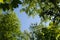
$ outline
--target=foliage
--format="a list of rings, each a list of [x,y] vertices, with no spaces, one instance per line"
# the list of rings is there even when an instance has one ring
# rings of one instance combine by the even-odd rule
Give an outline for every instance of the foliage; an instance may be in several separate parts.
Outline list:
[[[12,10],[17,7],[18,7],[18,4],[22,4],[23,3],[19,0],[0,0],[0,10],[1,8],[5,11],[6,10],[12,9]]]
[[[30,33],[26,30],[22,33],[21,31],[20,38],[18,39],[23,40],[30,40]]]
[[[59,37],[60,37],[59,33],[60,34],[60,29],[56,28],[55,25],[50,28],[49,27],[44,27],[44,26],[42,26],[43,24],[37,26],[37,25],[31,26],[31,29],[34,29],[31,31],[34,39],[33,40],[35,39],[35,40],[47,40],[48,39],[48,40],[60,40]],[[51,26],[51,25],[48,25]],[[34,34],[36,34],[34,35]],[[36,39],[35,38],[36,38]]]
[[[35,26],[31,26],[31,30],[30,31],[31,31],[31,33],[32,34],[30,38],[31,38],[30,40],[60,40],[59,38],[60,38],[60,32],[59,31],[60,31],[59,27],[60,28],[59,24],[60,25],[60,0],[22,0],[23,2],[22,2],[22,5],[23,6],[22,8],[21,11],[25,11],[28,15],[36,15],[36,14],[39,14],[40,17],[42,22],[49,22],[49,26],[48,27],[45,27],[44,25],[42,25],[42,23],[37,26],[36,24]],[[49,21],[50,21],[50,22]]]
[[[25,11],[28,15],[36,15],[36,14],[39,14],[40,17],[42,22],[47,21],[48,22],[48,21],[51,21],[51,22],[50,22],[48,27],[46,27],[41,22],[39,25],[34,25],[34,26],[31,26],[31,30],[30,30],[32,32],[28,33],[28,32],[24,31],[25,32],[20,35],[20,30],[19,30],[19,23],[18,23],[19,22],[15,14],[12,12],[12,13],[7,13],[3,15],[1,14],[0,14],[1,17],[0,17],[0,40],[47,40],[48,39],[48,40],[60,40],[60,23],[59,23],[60,22],[60,0],[23,0],[21,1],[21,0],[0,0],[0,9],[3,9],[4,11],[7,10],[9,12],[10,10],[13,10],[14,8],[17,8],[19,4],[22,4],[23,7],[22,7],[22,10],[21,11]],[[18,39],[20,37],[20,39]],[[54,21],[52,22],[52,21]]]
[[[15,13],[14,12],[10,12],[12,13],[0,14],[0,40],[17,40],[20,34],[20,26],[18,18],[17,18]]]
[[[23,0],[22,7],[23,5],[22,11],[24,11],[29,15],[34,15],[39,14],[40,17],[42,17],[44,21],[47,20],[52,20],[55,24],[55,22],[59,23],[60,21],[60,17],[59,19],[60,15],[60,0]]]
[[[19,21],[15,13],[13,12],[12,12],[14,8],[17,8],[18,6],[18,4],[22,4],[23,3],[19,0],[0,0],[0,40],[18,40],[20,36],[20,31],[21,33],[20,28],[20,26]],[[3,10],[3,11],[2,12],[2,10]]]
[[[0,0],[1,3],[3,3],[3,0]]]

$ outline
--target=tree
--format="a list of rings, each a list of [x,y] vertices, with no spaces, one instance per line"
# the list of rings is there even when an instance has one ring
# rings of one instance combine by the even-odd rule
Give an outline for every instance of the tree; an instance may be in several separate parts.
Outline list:
[[[23,31],[25,32],[21,32],[19,40],[30,40],[30,32],[29,32],[25,30]]]
[[[32,40],[36,39],[34,40],[48,40],[46,39],[51,40],[59,40],[60,34],[59,30],[60,32],[60,29],[59,29],[54,26],[50,28],[48,27],[44,27],[42,23],[41,25],[37,25],[31,26],[31,30],[33,31],[31,31],[34,39]],[[49,26],[51,26],[50,24]],[[35,34],[35,35],[34,36],[34,34]]]
[[[16,9],[18,6],[18,4],[22,4],[23,3],[19,0],[0,0],[0,9],[1,13],[3,14],[0,14],[1,18],[0,16],[0,40],[18,40],[20,35],[21,30],[20,32],[20,26],[19,21],[15,13],[10,11],[13,11],[15,7]],[[3,11],[5,14],[2,13]],[[2,9],[2,10],[1,11],[1,9]]]
[[[22,6],[24,7],[21,9],[21,11],[25,11],[28,15],[35,15],[38,14],[42,20],[42,22],[49,22],[49,26],[48,27],[44,27],[42,26],[43,28],[41,28],[41,25],[39,27],[38,26],[35,26],[35,27],[34,26],[32,27],[32,31],[33,31],[32,36],[34,34],[36,35],[37,40],[40,40],[41,39],[41,40],[47,40],[48,39],[48,40],[57,40],[58,39],[59,40],[59,37],[60,35],[59,34],[60,34],[59,31],[60,26],[58,26],[60,24],[60,0],[22,0],[23,2],[22,2]],[[49,21],[51,21],[50,23]],[[33,29],[35,29],[33,30]],[[33,38],[35,38],[33,37]],[[39,28],[40,28],[40,29]],[[39,30],[38,30],[39,29]],[[37,30],[37,31],[36,30]],[[59,35],[59,36],[58,35]],[[34,40],[34,39],[33,40]]]
[[[18,4],[22,4],[23,3],[19,0],[0,0],[0,10],[1,8],[5,11],[6,10],[12,10],[17,7],[18,7]]]
[[[60,18],[60,6],[59,8],[60,4],[59,5],[60,1],[60,0],[23,0],[22,6],[23,6],[22,10],[20,11],[24,11],[29,15],[34,15],[39,14],[40,17],[43,18],[44,22],[46,20],[51,20],[55,23],[58,24],[60,21],[59,16]]]
[[[20,26],[18,18],[17,18],[15,13],[14,12],[10,12],[12,13],[0,14],[0,40],[18,40],[18,38],[20,35]]]

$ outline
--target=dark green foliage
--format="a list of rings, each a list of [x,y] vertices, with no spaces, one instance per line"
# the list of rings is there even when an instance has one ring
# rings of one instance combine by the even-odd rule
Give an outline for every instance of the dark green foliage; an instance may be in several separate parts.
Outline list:
[[[56,40],[60,38],[56,36],[60,36],[59,33],[60,35],[59,31],[60,29],[54,28],[49,29],[48,27],[43,27],[41,28],[42,25],[38,25],[40,26],[34,26],[30,27],[35,30],[32,30],[33,33],[32,34],[34,35],[35,33],[35,37],[35,38],[34,37],[33,35],[33,37],[35,39],[36,37],[37,39],[35,40],[48,40],[46,39],[51,40]],[[32,27],[33,27],[34,28],[32,28]]]
[[[9,4],[5,3],[7,4],[0,4],[0,8],[2,8],[5,12],[6,9],[9,10]]]
[[[1,7],[4,11],[7,10],[12,9],[12,10],[17,7],[18,7],[18,4],[22,4],[23,3],[19,0],[4,0],[4,3],[0,3],[0,9]],[[9,2],[8,3],[8,1],[9,1]]]
[[[19,37],[20,33],[20,26],[19,21],[15,14],[15,13],[12,12],[12,13],[1,14],[0,21],[0,40],[17,40],[18,38],[16,37]]]
[[[18,4],[22,4],[20,0],[13,0],[10,5],[13,7],[11,8],[15,8],[18,7]]]

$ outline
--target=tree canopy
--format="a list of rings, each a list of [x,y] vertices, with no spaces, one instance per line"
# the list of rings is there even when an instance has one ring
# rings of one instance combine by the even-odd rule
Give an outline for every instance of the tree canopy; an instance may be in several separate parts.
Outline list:
[[[42,20],[42,22],[46,21],[46,22],[49,22],[49,24],[48,27],[41,26],[42,23],[39,24],[38,26],[35,25],[35,26],[32,26],[31,32],[32,31],[32,36],[31,36],[31,40],[35,40],[36,39],[36,40],[47,40],[48,39],[48,40],[60,40],[59,38],[60,38],[60,35],[59,34],[60,34],[59,30],[60,31],[59,27],[60,28],[59,24],[60,25],[60,0],[22,0],[22,5],[23,6],[22,9],[20,11],[25,11],[26,13],[31,16],[31,15],[35,15],[38,14]],[[34,36],[34,35],[36,35]],[[50,21],[50,22],[49,21]]]
[[[10,12],[12,13],[0,14],[0,40],[18,40],[17,36],[18,38],[20,35],[20,31],[21,33],[20,28],[20,26],[18,18],[17,18],[15,13],[14,12]]]
[[[17,7],[18,7],[18,4],[22,4],[23,3],[19,0],[0,0],[0,10],[2,8],[4,11],[7,10],[11,9],[12,10]]]
[[[0,40],[47,40],[47,39],[50,40],[60,40],[60,0],[0,0],[0,9],[2,9],[3,11],[3,12],[7,10],[6,14],[0,14]],[[13,11],[15,7],[16,9],[19,5],[20,3],[22,5],[22,9],[19,11],[25,11],[27,15],[28,13],[29,16],[38,14],[40,16],[41,20],[40,19],[41,23],[39,25],[35,24],[37,25],[34,24],[34,26],[31,26],[30,29],[31,29],[29,34],[27,31],[25,31],[20,35],[20,32],[22,31],[19,30],[20,28],[18,19],[15,14],[15,13],[9,11]],[[49,24],[46,28],[43,23],[45,22],[49,22]],[[20,39],[19,38],[20,36]],[[0,11],[1,11],[1,10],[0,10]]]
[[[23,3],[19,0],[0,0],[0,40],[19,40],[20,35],[21,31],[20,30],[20,26],[21,26],[19,22],[20,22],[17,17],[15,13],[14,11],[13,13],[14,8],[17,8],[19,4],[21,4]]]
[[[50,28],[48,27],[52,25],[50,25],[47,27],[44,26],[44,24],[40,24],[38,25],[31,26],[31,28],[32,36],[33,40],[48,40],[46,39],[51,40],[60,40],[59,37],[60,39],[60,34],[59,36],[60,32],[60,28],[59,30],[60,26],[59,27],[54,25],[55,26],[53,26]]]
[[[60,14],[60,0],[21,0],[23,1],[22,4],[23,7],[21,11],[25,11],[28,15],[34,15],[39,14],[39,16],[43,18],[45,20],[53,20],[51,21],[59,23],[60,19],[59,20]]]

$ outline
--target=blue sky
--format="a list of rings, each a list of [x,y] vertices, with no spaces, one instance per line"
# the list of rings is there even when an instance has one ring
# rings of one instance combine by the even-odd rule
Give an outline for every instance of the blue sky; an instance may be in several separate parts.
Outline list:
[[[19,7],[14,10],[16,13],[20,21],[21,25],[21,31],[27,30],[28,32],[29,30],[29,28],[32,23],[38,23],[39,25],[40,19],[38,15],[37,14],[34,18],[31,16],[29,17],[25,12],[21,13],[20,14],[20,10],[22,7],[20,4]]]

